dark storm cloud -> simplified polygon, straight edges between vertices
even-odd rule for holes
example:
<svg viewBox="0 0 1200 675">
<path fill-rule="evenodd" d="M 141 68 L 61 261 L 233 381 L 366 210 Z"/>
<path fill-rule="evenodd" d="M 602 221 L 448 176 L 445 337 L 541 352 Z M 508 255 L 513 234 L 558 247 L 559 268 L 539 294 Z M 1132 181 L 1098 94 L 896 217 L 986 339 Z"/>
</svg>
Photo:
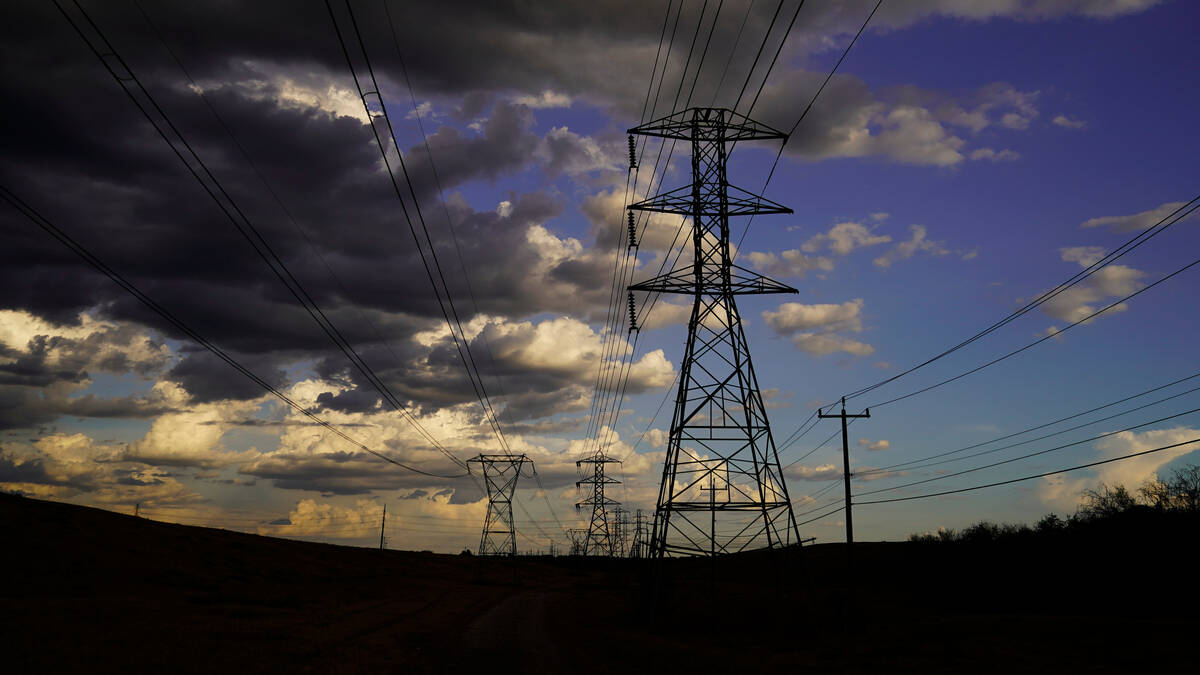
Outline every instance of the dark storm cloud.
<svg viewBox="0 0 1200 675">
<path fill-rule="evenodd" d="M 324 409 L 342 412 L 364 413 L 377 411 L 382 401 L 381 397 L 373 390 L 363 387 L 336 393 L 332 392 L 323 392 L 317 396 L 317 405 Z"/>
<path fill-rule="evenodd" d="M 406 64 L 420 93 L 456 97 L 467 91 L 522 91 L 535 94 L 549 87 L 572 94 L 619 96 L 640 104 L 640 92 L 631 92 L 627 81 L 644 81 L 658 43 L 663 7 L 635 0 L 581 5 L 564 3 L 484 2 L 462 0 L 438 3 L 392 2 L 390 8 Z M 308 69 L 342 73 L 346 66 L 325 6 L 320 2 L 242 2 L 216 4 L 145 2 L 146 11 L 182 56 L 196 77 L 226 79 L 227 71 L 247 60 L 304 64 Z M 138 57 L 153 55 L 158 63 L 164 59 L 160 46 L 145 37 L 149 29 L 137 10 L 127 5 L 95 5 L 88 7 L 116 45 Z M 355 3 L 356 16 L 377 69 L 400 82 L 398 59 L 383 9 L 378 3 Z M 4 36 L 20 45 L 37 44 L 46 33 L 70 31 L 51 4 L 24 3 L 7 11 L 14 18 Z M 693 21 L 697 8 L 690 8 L 683 21 Z M 338 6 L 344 30 L 349 30 L 349 21 Z"/>
<path fill-rule="evenodd" d="M 160 344 L 147 339 L 143 331 L 132 325 L 93 325 L 92 331 L 81 337 L 45 334 L 34 335 L 22 349 L 0 344 L 0 429 L 33 427 L 52 422 L 60 416 L 115 418 L 147 418 L 173 409 L 161 401 L 139 396 L 104 398 L 91 393 L 78 397 L 77 390 L 89 383 L 92 373 L 135 374 L 145 377 L 158 373 L 166 365 L 167 355 Z M 68 324 L 68 328 L 78 330 L 80 326 Z"/>
<path fill-rule="evenodd" d="M 516 420 L 537 419 L 564 412 L 578 412 L 586 409 L 590 400 L 588 396 L 590 392 L 585 387 L 568 385 L 559 390 L 547 391 L 529 391 L 509 396 L 505 402 L 506 416 Z"/>
<path fill-rule="evenodd" d="M 87 372 L 66 364 L 50 366 L 46 362 L 46 355 L 48 338 L 41 336 L 30 341 L 28 352 L 22 352 L 0 345 L 0 369 L 0 385 L 42 387 L 61 382 L 78 383 L 87 379 Z"/>
<path fill-rule="evenodd" d="M 484 91 L 470 91 L 463 94 L 457 107 L 453 109 L 452 113 L 455 119 L 459 121 L 470 121 L 480 116 L 491 103 L 494 97 L 490 92 Z"/>
<path fill-rule="evenodd" d="M 468 136 L 454 127 L 444 126 L 428 136 L 429 151 L 423 146 L 415 146 L 406 153 L 419 195 L 422 199 L 437 200 L 433 167 L 442 188 L 450 189 L 469 180 L 482 178 L 493 179 L 504 173 L 518 169 L 528 164 L 538 146 L 539 138 L 529 130 L 533 124 L 533 115 L 526 106 L 501 103 L 493 107 L 490 116 L 484 124 L 482 136 Z M 433 157 L 433 165 L 429 161 L 430 153 Z"/>
<path fill-rule="evenodd" d="M 261 386 L 237 372 L 226 363 L 211 353 L 198 347 L 188 347 L 184 350 L 184 358 L 165 374 L 165 378 L 182 386 L 196 403 L 206 403 L 226 399 L 255 399 L 267 393 Z M 252 357 L 242 356 L 238 358 L 239 362 L 260 378 L 277 387 L 283 386 L 287 378 L 281 365 L 282 360 L 257 355 Z"/>
<path fill-rule="evenodd" d="M 412 473 L 392 464 L 381 462 L 378 458 L 366 453 L 341 452 L 316 454 L 302 453 L 289 453 L 280 451 L 241 466 L 239 473 L 269 480 L 277 488 L 316 491 L 328 494 L 364 494 L 373 490 L 393 490 L 406 487 L 415 488 L 445 482 L 441 480 Z M 422 469 L 451 476 L 462 472 L 447 460 L 442 462 L 426 461 L 421 463 Z"/>
<path fill-rule="evenodd" d="M 507 433 L 523 435 L 555 435 L 573 432 L 583 427 L 588 419 L 580 417 L 556 420 L 544 420 L 536 422 L 507 425 L 505 429 Z"/>
<path fill-rule="evenodd" d="M 0 483 L 17 483 L 50 484 L 55 483 L 45 471 L 44 462 L 39 458 L 30 459 L 21 461 L 12 453 L 0 452 Z"/>
<path fill-rule="evenodd" d="M 349 79 L 322 3 L 254 3 L 147 4 L 147 9 L 242 147 L 227 136 L 132 6 L 93 4 L 88 9 L 248 217 L 352 345 L 366 353 L 403 398 L 434 406 L 470 401 L 474 396 L 456 353 L 442 347 L 424 355 L 411 337 L 440 323 L 442 318 L 370 133 L 358 120 L 285 101 L 290 83 L 349 87 Z M 50 4 L 8 4 L 0 29 L 0 93 L 7 104 L 0 172 L 2 182 L 178 317 L 275 384 L 284 384 L 283 366 L 311 359 L 321 372 L 366 384 L 178 161 Z M 426 120 L 441 186 L 448 190 L 472 180 L 489 180 L 549 161 L 559 171 L 589 165 L 579 138 L 563 135 L 550 145 L 533 132 L 535 111 L 504 99 L 515 93 L 535 96 L 548 89 L 631 110 L 638 104 L 627 83 L 643 79 L 657 42 L 662 8 L 631 2 L 589 7 L 511 3 L 392 4 L 417 95 L 445 98 L 461 120 L 486 115 L 478 134 Z M 559 200 L 537 192 L 514 196 L 507 216 L 448 200 L 458 237 L 457 251 L 433 195 L 432 168 L 422 145 L 404 151 L 460 317 L 466 322 L 478 311 L 515 320 L 547 312 L 599 319 L 607 305 L 608 260 L 584 255 L 545 270 L 546 243 L 529 240 L 529 229 L 561 214 Z M 7 245 L 0 247 L 0 285 L 6 289 L 4 305 L 65 324 L 83 311 L 153 328 L 167 337 L 186 340 L 184 335 L 6 208 L 0 214 Z M 167 374 L 201 401 L 259 396 L 257 388 L 206 353 L 188 350 Z M 360 22 L 398 120 L 405 108 L 399 69 L 378 6 L 361 6 Z M 0 373 L 11 385 L 40 386 L 84 377 L 69 365 L 50 371 L 25 354 Z M 505 387 L 530 405 L 569 383 L 534 375 Z M 152 408 L 127 401 L 76 403 L 96 414 L 144 414 Z M 321 399 L 329 407 L 356 411 L 372 405 L 374 396 L 354 392 Z M 53 408 L 34 409 L 22 392 L 4 394 L 26 402 L 16 416 L 50 422 Z M 282 209 L 241 155 L 244 148 L 286 206 Z M 472 279 L 471 294 L 457 269 L 459 251 Z M 141 365 L 114 361 L 100 368 L 138 372 Z"/>
<path fill-rule="evenodd" d="M 60 382 L 77 383 L 88 379 L 90 371 L 120 374 L 131 372 L 144 376 L 152 374 L 165 365 L 167 358 L 159 343 L 146 342 L 146 336 L 136 326 L 101 326 L 80 339 L 58 335 L 34 335 L 23 351 L 0 343 L 0 384 L 34 386 L 45 386 Z M 148 348 L 137 354 L 130 350 L 141 346 L 144 341 Z"/>
</svg>

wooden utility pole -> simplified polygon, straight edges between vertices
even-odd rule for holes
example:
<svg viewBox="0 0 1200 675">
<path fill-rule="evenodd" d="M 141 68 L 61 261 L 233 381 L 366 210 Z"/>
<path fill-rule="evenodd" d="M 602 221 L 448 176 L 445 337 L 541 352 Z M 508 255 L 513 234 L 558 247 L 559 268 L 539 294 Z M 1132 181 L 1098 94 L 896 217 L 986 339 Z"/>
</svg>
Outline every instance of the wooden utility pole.
<svg viewBox="0 0 1200 675">
<path fill-rule="evenodd" d="M 853 532 L 851 490 L 851 478 L 847 429 L 847 418 L 870 418 L 869 409 L 865 410 L 863 414 L 847 414 L 845 406 L 845 397 L 841 398 L 841 412 L 837 414 L 826 414 L 822 411 L 818 410 L 820 418 L 840 418 L 842 435 L 845 497 L 844 505 L 846 529 L 847 553 L 847 561 L 849 569 L 853 567 Z"/>
<path fill-rule="evenodd" d="M 386 522 L 386 504 L 384 504 L 381 522 L 380 535 L 380 544 L 379 546 L 381 550 L 384 549 L 385 542 L 384 531 L 385 526 Z"/>
</svg>

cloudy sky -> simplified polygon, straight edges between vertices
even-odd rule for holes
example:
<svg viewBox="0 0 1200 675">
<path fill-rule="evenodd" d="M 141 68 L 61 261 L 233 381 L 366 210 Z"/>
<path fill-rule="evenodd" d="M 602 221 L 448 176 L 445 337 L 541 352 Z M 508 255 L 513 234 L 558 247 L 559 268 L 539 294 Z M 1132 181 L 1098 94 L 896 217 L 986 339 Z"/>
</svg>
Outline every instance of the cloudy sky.
<svg viewBox="0 0 1200 675">
<path fill-rule="evenodd" d="M 477 481 L 459 477 L 458 459 L 501 450 L 454 340 L 469 344 L 507 446 L 533 458 L 539 476 L 522 478 L 516 511 L 523 550 L 567 541 L 562 528 L 578 526 L 575 460 L 599 443 L 624 462 L 614 496 L 629 509 L 653 510 L 670 409 L 682 349 L 688 308 L 676 297 L 643 307 L 637 342 L 612 321 L 611 286 L 624 258 L 624 203 L 690 181 L 686 148 L 646 147 L 638 173 L 629 173 L 625 129 L 689 105 L 733 107 L 779 129 L 790 130 L 875 3 L 758 1 L 352 3 L 409 176 L 398 183 L 409 215 L 427 230 L 463 330 L 452 336 L 371 130 L 387 131 L 375 96 L 366 115 L 324 2 L 81 3 L 123 61 L 98 57 L 51 2 L 6 3 L 0 23 L 4 112 L 1 185 L 208 341 L 359 445 L 317 425 L 197 344 L 12 208 L 0 204 L 0 488 L 180 522 L 351 543 L 371 542 L 386 503 L 391 546 L 446 551 L 476 546 L 484 509 Z M 1196 196 L 1196 5 L 1177 0 L 894 0 L 886 1 L 786 146 L 764 194 L 796 212 L 734 223 L 738 262 L 798 288 L 800 295 L 747 297 L 739 303 L 798 514 L 818 509 L 839 494 L 840 459 L 830 420 L 786 444 L 819 405 L 905 371 L 984 329 L 1129 241 Z M 1195 354 L 1197 271 L 1187 270 L 1059 336 L 1059 331 L 1195 260 L 1197 219 L 1186 219 L 1049 301 L 959 351 L 850 402 L 873 413 L 851 428 L 852 463 L 868 499 L 916 495 L 1030 475 L 1200 438 L 1195 379 L 944 459 L 959 460 L 930 466 L 920 458 L 974 446 L 1147 391 L 1200 372 Z M 1198 458 L 1189 444 L 1126 462 L 960 495 L 860 507 L 855 516 L 860 538 L 899 539 L 912 532 L 1073 511 L 1079 491 L 1099 481 L 1133 483 Z M 105 66 L 128 79 L 127 66 L 211 173 L 202 185 L 126 94 Z M 646 221 L 631 275 L 646 279 L 676 255 L 677 219 Z M 779 145 L 746 142 L 730 157 L 730 182 L 762 190 Z M 884 402 L 958 375 L 1046 336 L 1053 336 L 1005 361 L 914 397 Z M 332 341 L 340 336 L 404 410 L 400 413 Z M 623 363 L 629 378 L 618 406 L 598 376 Z M 804 525 L 804 537 L 841 538 L 839 515 Z M 952 473 L 1067 444 L 1063 448 L 956 477 Z M 345 5 L 333 2 L 341 31 L 356 45 Z M 297 298 L 308 297 L 330 322 L 323 329 Z M 797 18 L 764 85 L 762 79 L 793 15 Z M 68 14 L 96 41 L 76 6 L 64 2 Z M 383 461 L 363 446 L 421 472 Z"/>
</svg>

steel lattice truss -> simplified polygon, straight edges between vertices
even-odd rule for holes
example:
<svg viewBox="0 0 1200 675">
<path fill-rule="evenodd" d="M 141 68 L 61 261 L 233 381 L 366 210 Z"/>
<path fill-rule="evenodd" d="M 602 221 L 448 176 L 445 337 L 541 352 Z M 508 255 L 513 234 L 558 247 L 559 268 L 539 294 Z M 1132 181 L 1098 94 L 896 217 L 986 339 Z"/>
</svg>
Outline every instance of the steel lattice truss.
<svg viewBox="0 0 1200 675">
<path fill-rule="evenodd" d="M 795 289 L 732 264 L 729 243 L 729 216 L 793 212 L 788 208 L 730 186 L 726 178 L 727 143 L 740 140 L 785 139 L 786 135 L 726 109 L 693 108 L 633 129 L 629 133 L 691 141 L 693 184 L 632 204 L 629 209 L 683 214 L 691 218 L 695 256 L 693 264 L 629 287 L 631 291 L 690 294 L 694 299 L 659 497 L 651 531 L 650 556 L 710 555 L 796 543 L 800 539 L 735 299 L 739 294 L 796 293 Z"/>
<path fill-rule="evenodd" d="M 589 497 L 575 504 L 577 511 L 587 505 L 591 507 L 589 526 L 582 542 L 581 551 L 582 555 L 591 555 L 612 556 L 616 555 L 617 536 L 612 523 L 609 522 L 609 508 L 618 506 L 619 502 L 605 496 L 606 486 L 621 482 L 605 475 L 606 464 L 621 462 L 598 451 L 595 455 L 576 461 L 577 468 L 581 468 L 585 465 L 591 466 L 591 475 L 583 478 L 576 482 L 577 489 L 585 485 L 590 486 Z"/>
<path fill-rule="evenodd" d="M 526 455 L 500 454 L 481 454 L 467 461 L 480 464 L 488 496 L 488 504 L 479 549 L 479 556 L 514 556 L 516 552 L 516 534 L 512 512 L 512 499 L 523 464 L 533 462 Z"/>
</svg>

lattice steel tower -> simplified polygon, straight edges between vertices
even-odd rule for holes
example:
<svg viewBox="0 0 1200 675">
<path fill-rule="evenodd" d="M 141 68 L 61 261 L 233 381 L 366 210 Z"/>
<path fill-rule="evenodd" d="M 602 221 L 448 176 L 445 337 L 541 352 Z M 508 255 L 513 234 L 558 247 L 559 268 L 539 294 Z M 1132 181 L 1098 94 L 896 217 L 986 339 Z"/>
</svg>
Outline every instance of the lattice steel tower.
<svg viewBox="0 0 1200 675">
<path fill-rule="evenodd" d="M 793 210 L 728 184 L 726 173 L 728 143 L 755 140 L 786 140 L 785 134 L 724 108 L 691 108 L 629 130 L 629 133 L 691 142 L 692 183 L 628 206 L 633 210 L 678 214 L 691 217 L 694 262 L 628 288 L 633 291 L 685 294 L 694 298 L 661 485 L 651 533 L 650 555 L 656 557 L 678 555 L 713 555 L 756 548 L 782 546 L 799 541 L 793 512 L 735 301 L 735 295 L 798 292 L 794 289 L 731 263 L 728 217 L 758 214 L 789 214 Z"/>
<path fill-rule="evenodd" d="M 468 463 L 480 463 L 488 496 L 488 504 L 480 542 L 479 556 L 514 556 L 516 552 L 515 528 L 512 513 L 512 499 L 523 464 L 533 462 L 525 454 L 481 454 L 476 457 L 469 459 Z"/>
<path fill-rule="evenodd" d="M 619 502 L 605 496 L 606 486 L 619 484 L 619 481 L 605 475 L 605 465 L 621 462 L 598 452 L 591 456 L 577 461 L 577 467 L 591 465 L 591 475 L 583 478 L 576 482 L 577 488 L 588 485 L 591 491 L 589 497 L 575 504 L 577 511 L 585 506 L 591 506 L 591 515 L 586 535 L 583 541 L 583 555 L 614 556 L 615 552 L 616 537 L 609 519 L 609 508 L 619 506 Z"/>
</svg>

